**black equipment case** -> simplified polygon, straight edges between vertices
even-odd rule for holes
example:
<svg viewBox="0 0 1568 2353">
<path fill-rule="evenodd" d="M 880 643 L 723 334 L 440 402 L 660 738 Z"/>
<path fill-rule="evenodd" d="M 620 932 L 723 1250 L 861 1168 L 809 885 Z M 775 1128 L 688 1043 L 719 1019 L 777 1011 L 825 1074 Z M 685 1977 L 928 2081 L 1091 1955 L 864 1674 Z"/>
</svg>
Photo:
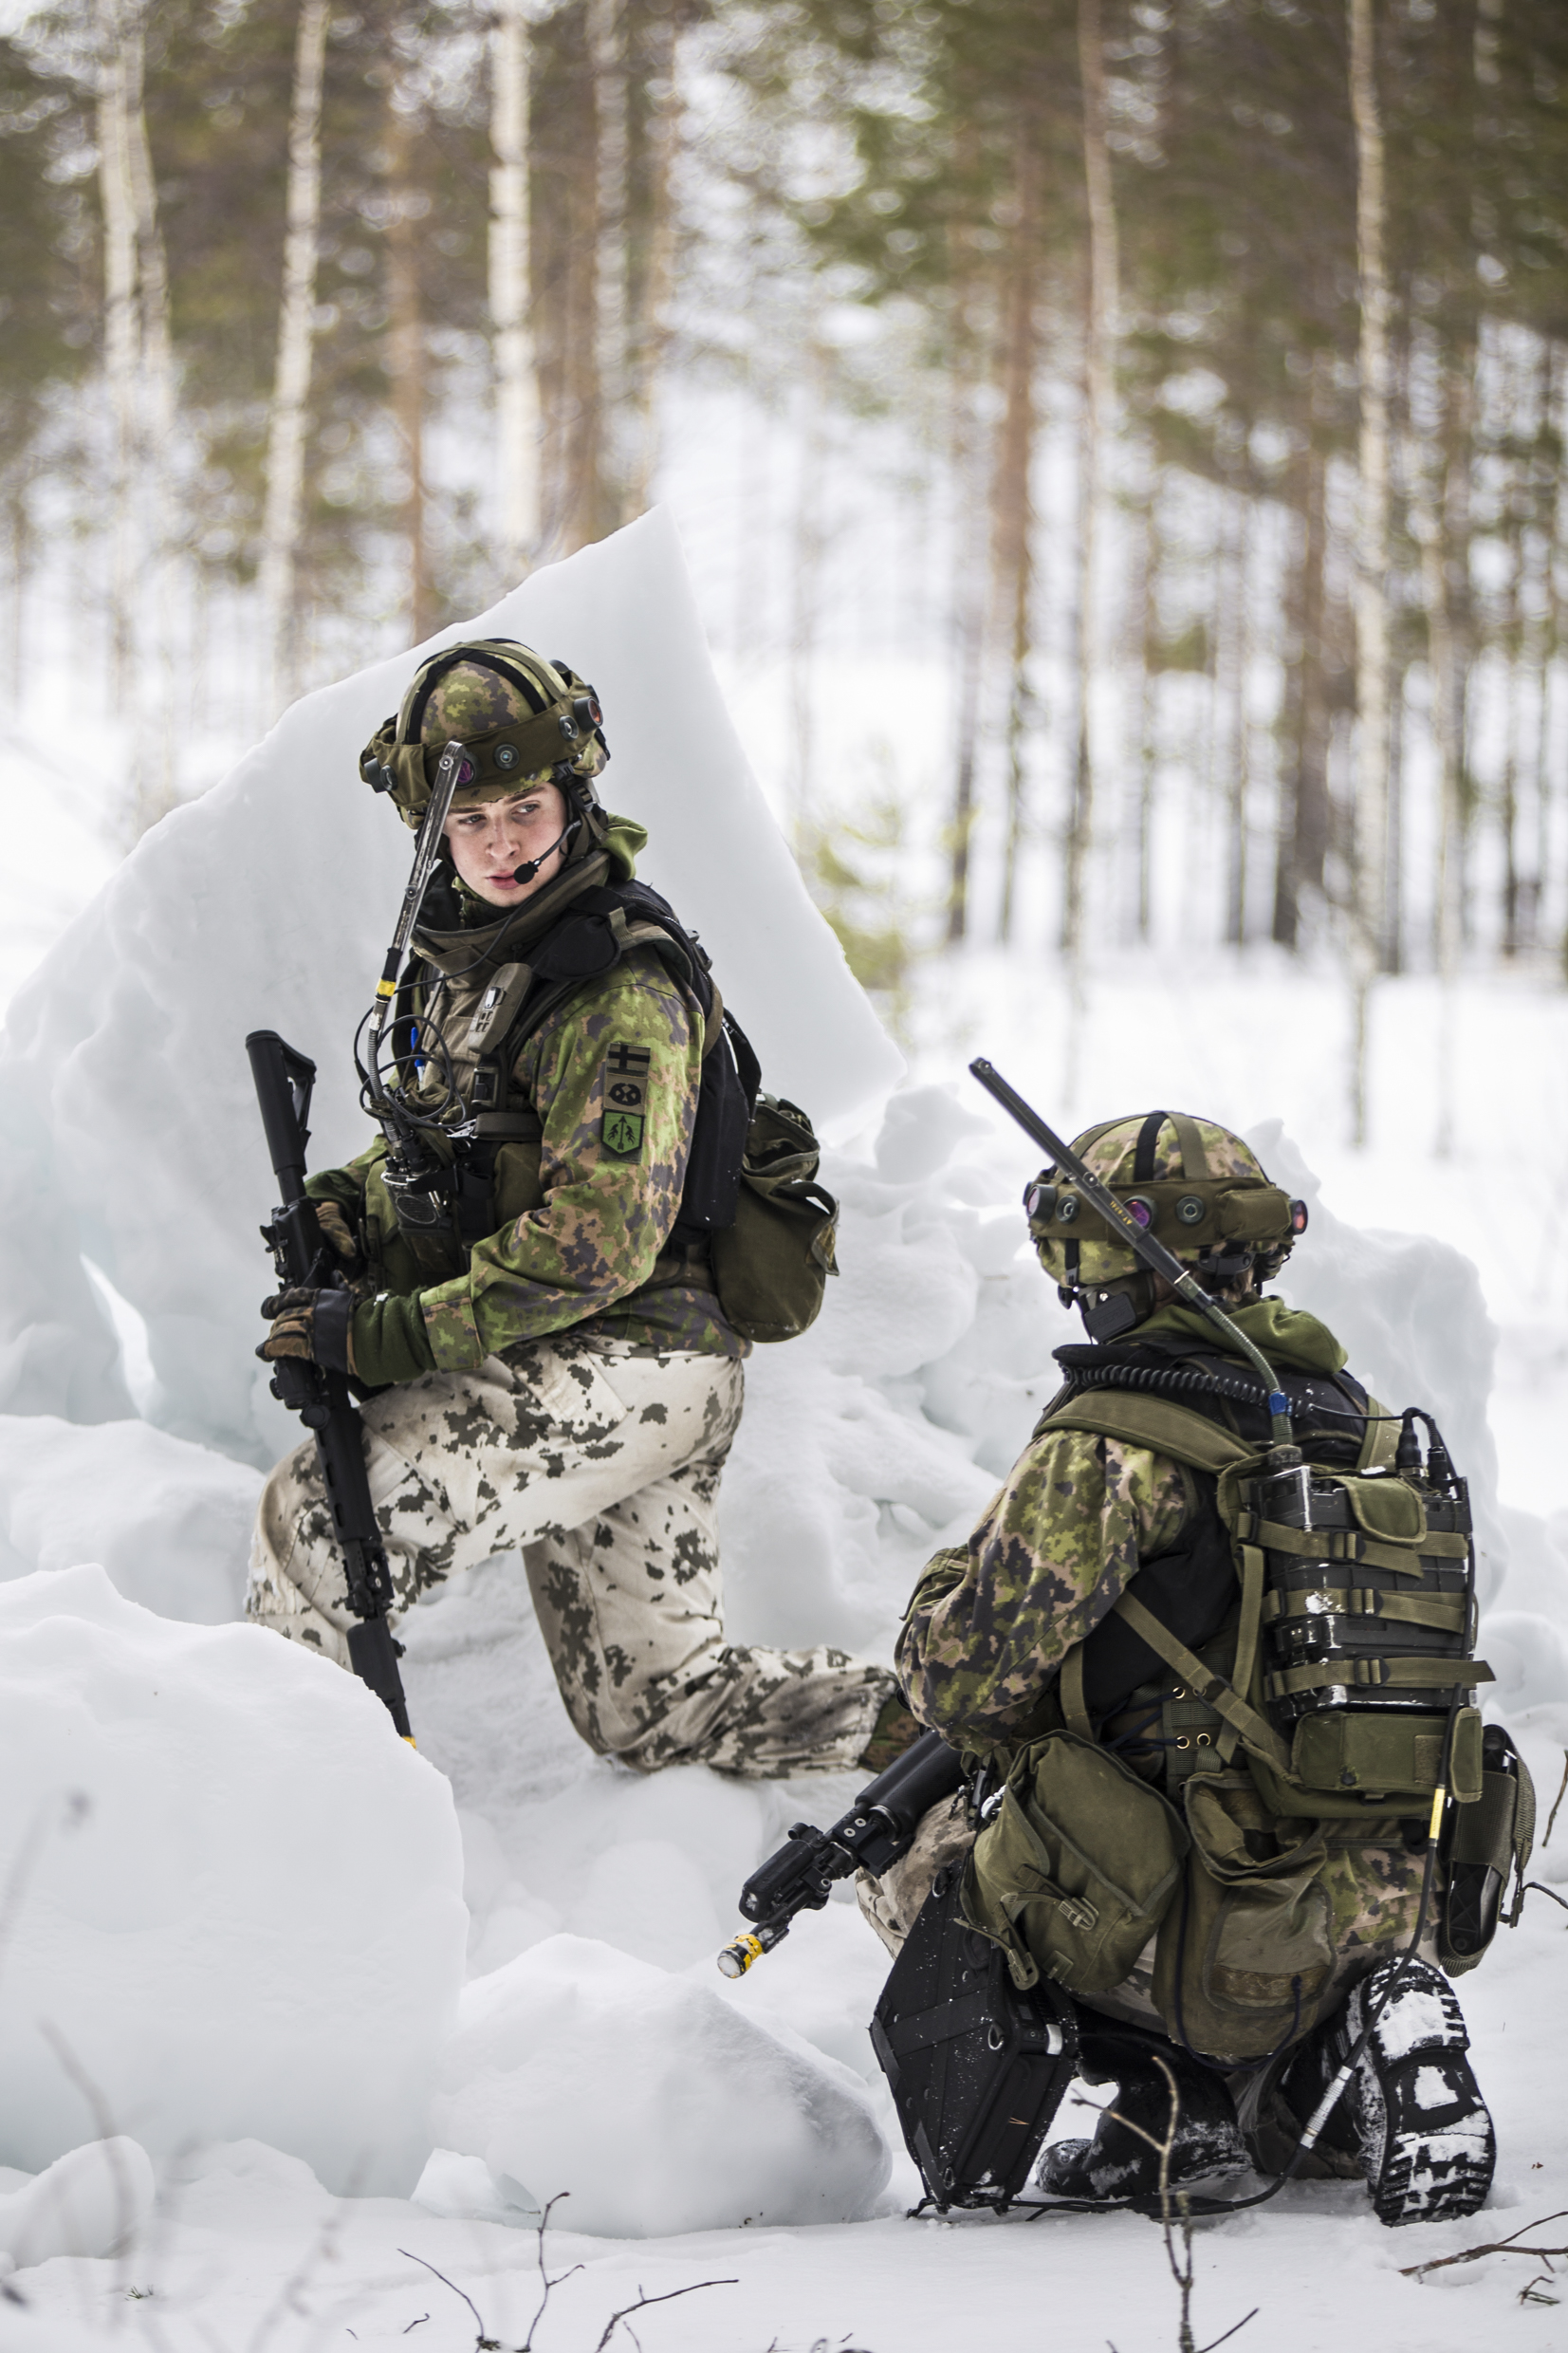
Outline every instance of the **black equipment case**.
<svg viewBox="0 0 1568 2353">
<path fill-rule="evenodd" d="M 1076 2067 L 1077 2041 L 1071 2004 L 1046 1983 L 1025 1992 L 1015 1988 L 1000 1949 L 966 1923 L 958 1901 L 963 1866 L 959 1862 L 939 1873 L 883 1988 L 870 2029 L 875 2051 L 890 2084 L 905 2140 L 934 2206 L 1005 2208 L 1018 2198 Z"/>
</svg>

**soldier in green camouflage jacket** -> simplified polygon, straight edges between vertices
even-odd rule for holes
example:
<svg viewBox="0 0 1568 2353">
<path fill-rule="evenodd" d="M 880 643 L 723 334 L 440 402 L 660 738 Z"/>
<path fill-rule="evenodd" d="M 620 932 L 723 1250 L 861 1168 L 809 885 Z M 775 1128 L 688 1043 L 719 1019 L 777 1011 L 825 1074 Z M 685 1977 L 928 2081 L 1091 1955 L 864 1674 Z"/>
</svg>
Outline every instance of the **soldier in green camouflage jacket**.
<svg viewBox="0 0 1568 2353">
<path fill-rule="evenodd" d="M 716 1535 L 717 1485 L 740 1416 L 747 1341 L 726 1321 L 702 1243 L 675 1236 L 717 994 L 706 1015 L 695 972 L 659 930 L 611 913 L 620 949 L 611 965 L 558 989 L 500 1075 L 508 1111 L 489 1120 L 487 1228 L 462 1253 L 400 1223 L 383 1141 L 307 1186 L 351 1287 L 285 1294 L 262 1353 L 335 1363 L 372 1392 L 362 1409 L 371 1486 L 401 1603 L 490 1555 L 519 1547 L 565 1706 L 585 1741 L 640 1769 L 696 1760 L 745 1776 L 884 1760 L 912 1730 L 887 1670 L 825 1648 L 789 1653 L 737 1647 L 725 1641 Z M 421 979 L 400 1009 L 406 1043 L 401 1077 L 414 1108 L 457 1097 L 470 1117 L 496 1096 L 497 1071 L 475 1046 L 498 987 L 540 965 L 574 913 L 632 877 L 643 829 L 601 809 L 593 783 L 606 757 L 601 730 L 586 724 L 580 681 L 520 646 L 486 640 L 428 661 L 365 756 L 365 770 L 417 824 L 444 745 L 465 745 L 464 775 L 446 825 L 445 862 L 414 937 Z M 350 1614 L 313 1444 L 304 1445 L 271 1475 L 261 1501 L 248 1604 L 249 1616 L 344 1664 Z"/>
<path fill-rule="evenodd" d="M 1279 1785 L 1257 1777 L 1231 1724 L 1201 1700 L 1195 1678 L 1237 1674 L 1241 1594 L 1232 1542 L 1215 1503 L 1220 1466 L 1267 1443 L 1268 1420 L 1246 1360 L 1140 1263 L 1051 1169 L 1029 1191 L 1030 1223 L 1042 1260 L 1098 1343 L 1059 1352 L 1068 1380 L 968 1541 L 930 1563 L 909 1604 L 895 1657 L 913 1714 L 1005 1782 L 1003 1807 L 977 1840 L 961 1800 L 932 1809 L 911 1853 L 860 1899 L 885 1942 L 896 1949 L 938 1868 L 969 1849 L 964 1898 L 969 1919 L 1003 1945 L 1021 1985 L 1048 1974 L 1078 1999 L 1085 2076 L 1118 2087 L 1095 2137 L 1047 2148 L 1040 2179 L 1051 2194 L 1094 2199 L 1147 2193 L 1158 2170 L 1151 2140 L 1164 2138 L 1174 2081 L 1181 2115 L 1171 2179 L 1193 2186 L 1253 2161 L 1278 2167 L 1375 2004 L 1418 1922 L 1426 1823 L 1326 1793 L 1282 1816 Z M 1239 1139 L 1209 1121 L 1154 1112 L 1094 1131 L 1076 1147 L 1094 1174 L 1140 1209 L 1277 1371 L 1310 1462 L 1374 1475 L 1393 1464 L 1393 1437 L 1382 1410 L 1345 1371 L 1345 1352 L 1320 1322 L 1260 1293 L 1305 1222 Z M 1494 2158 L 1490 2123 L 1464 2055 L 1467 2041 L 1428 1922 L 1320 2147 L 1304 2170 L 1366 2176 L 1385 2222 L 1472 2212 L 1485 2195 Z M 1125 1594 L 1150 1615 L 1130 1621 L 1116 1607 Z"/>
</svg>

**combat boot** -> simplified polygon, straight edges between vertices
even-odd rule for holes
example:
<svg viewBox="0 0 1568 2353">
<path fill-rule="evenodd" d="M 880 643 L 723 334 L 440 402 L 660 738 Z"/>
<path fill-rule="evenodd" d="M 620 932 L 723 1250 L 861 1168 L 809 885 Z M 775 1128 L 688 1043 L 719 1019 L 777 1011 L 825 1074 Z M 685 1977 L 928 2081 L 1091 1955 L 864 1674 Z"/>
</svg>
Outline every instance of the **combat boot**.
<svg viewBox="0 0 1568 2353">
<path fill-rule="evenodd" d="M 1156 2197 L 1160 2188 L 1160 2155 L 1142 2135 L 1163 2142 L 1171 2122 L 1171 2086 L 1154 2058 L 1163 2058 L 1176 2084 L 1177 2113 L 1168 2176 L 1170 2188 L 1190 2188 L 1211 2182 L 1246 2166 L 1248 2158 L 1224 2076 L 1200 2065 L 1165 2039 L 1079 2010 L 1079 2073 L 1088 2084 L 1114 2083 L 1116 2095 L 1101 2113 L 1093 2139 L 1064 2140 L 1046 2147 L 1036 2174 L 1036 2184 L 1048 2196 L 1091 2200 Z"/>
<path fill-rule="evenodd" d="M 1284 2101 L 1303 2124 L 1351 2051 L 1395 1972 L 1403 1973 L 1324 2131 L 1324 2139 L 1358 2156 L 1379 2219 L 1387 2226 L 1466 2217 L 1481 2207 L 1491 2184 L 1496 2154 L 1492 2122 L 1467 2061 L 1468 2036 L 1453 1989 L 1437 1969 L 1416 1958 L 1403 1965 L 1398 1957 L 1382 1962 L 1354 1987 L 1342 2010 L 1315 2032 L 1281 2082 Z"/>
</svg>

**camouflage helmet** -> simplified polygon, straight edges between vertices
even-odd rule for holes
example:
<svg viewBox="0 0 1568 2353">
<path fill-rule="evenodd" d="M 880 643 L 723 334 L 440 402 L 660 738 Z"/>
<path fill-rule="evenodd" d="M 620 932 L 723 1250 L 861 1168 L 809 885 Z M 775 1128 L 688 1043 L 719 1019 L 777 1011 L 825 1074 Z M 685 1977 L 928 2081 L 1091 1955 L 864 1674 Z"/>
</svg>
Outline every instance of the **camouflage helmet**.
<svg viewBox="0 0 1568 2353">
<path fill-rule="evenodd" d="M 453 738 L 463 743 L 470 759 L 455 797 L 457 806 L 514 795 L 529 783 L 553 782 L 561 785 L 577 813 L 593 821 L 602 815 L 592 784 L 609 758 L 596 693 L 565 661 L 549 661 L 512 639 L 462 641 L 426 659 L 416 671 L 398 713 L 384 722 L 360 757 L 361 774 L 376 791 L 389 791 L 406 824 L 416 828 L 428 806 L 440 752 Z"/>
<path fill-rule="evenodd" d="M 1214 1295 L 1237 1294 L 1276 1274 L 1306 1224 L 1306 1208 L 1271 1183 L 1248 1144 L 1216 1122 L 1161 1110 L 1109 1121 L 1076 1139 L 1073 1150 L 1147 1229 L 1195 1272 Z M 1094 1337 L 1110 1337 L 1153 1310 L 1153 1281 L 1125 1243 L 1110 1234 L 1104 1221 L 1074 1181 L 1048 1167 L 1025 1190 L 1024 1204 L 1037 1253 L 1065 1303 L 1085 1306 L 1085 1296 L 1130 1299 L 1135 1313 L 1115 1315 Z"/>
</svg>

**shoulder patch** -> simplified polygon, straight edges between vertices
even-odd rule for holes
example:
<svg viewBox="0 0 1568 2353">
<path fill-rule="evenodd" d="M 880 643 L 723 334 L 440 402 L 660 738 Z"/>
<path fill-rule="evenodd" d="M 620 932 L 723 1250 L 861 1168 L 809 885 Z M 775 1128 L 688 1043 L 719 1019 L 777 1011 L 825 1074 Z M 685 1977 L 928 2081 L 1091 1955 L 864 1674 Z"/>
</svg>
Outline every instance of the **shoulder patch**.
<svg viewBox="0 0 1568 2353">
<path fill-rule="evenodd" d="M 639 1157 L 642 1148 L 651 1049 L 618 1040 L 610 1046 L 601 1068 L 601 1102 L 600 1140 L 605 1151 L 613 1157 L 629 1160 Z"/>
</svg>

